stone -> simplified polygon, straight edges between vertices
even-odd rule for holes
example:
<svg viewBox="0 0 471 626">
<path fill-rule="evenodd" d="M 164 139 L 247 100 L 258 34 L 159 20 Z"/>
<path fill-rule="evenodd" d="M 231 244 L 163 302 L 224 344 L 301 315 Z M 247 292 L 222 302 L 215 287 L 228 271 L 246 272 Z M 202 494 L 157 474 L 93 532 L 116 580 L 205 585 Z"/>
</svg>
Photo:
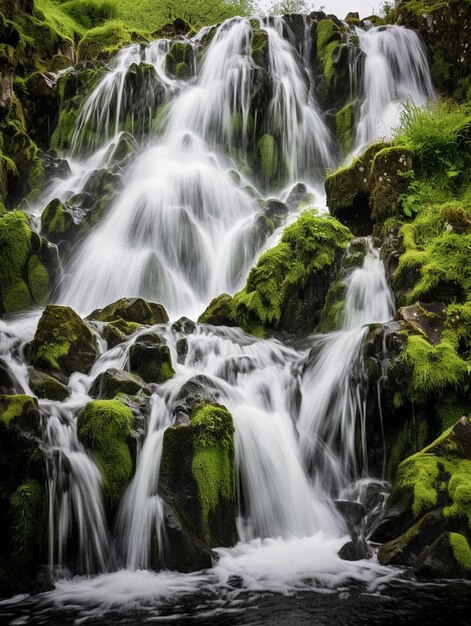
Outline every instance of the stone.
<svg viewBox="0 0 471 626">
<path fill-rule="evenodd" d="M 172 364 L 171 355 L 169 347 L 163 343 L 162 339 L 157 335 L 147 335 L 138 339 L 131 347 L 129 353 L 129 358 L 130 368 L 132 372 L 136 373 L 148 383 L 163 383 L 175 374 Z"/>
<path fill-rule="evenodd" d="M 426 303 L 418 302 L 413 305 L 405 307 L 401 307 L 396 314 L 395 319 L 399 320 L 403 320 L 413 326 L 419 333 L 423 333 L 432 345 L 439 345 L 445 322 L 445 318 L 444 311 L 447 306 L 443 303 Z"/>
<path fill-rule="evenodd" d="M 29 375 L 29 385 L 32 391 L 40 398 L 45 398 L 50 400 L 61 401 L 65 400 L 69 395 L 69 391 L 66 385 L 63 384 L 50 375 L 35 368 L 30 368 Z"/>
<path fill-rule="evenodd" d="M 69 307 L 53 305 L 48 305 L 40 318 L 34 338 L 26 347 L 26 357 L 29 364 L 55 377 L 64 382 L 75 372 L 88 373 L 99 355 L 97 344 L 91 331 L 78 315 Z"/>
<path fill-rule="evenodd" d="M 120 318 L 128 322 L 151 325 L 167 323 L 169 320 L 168 315 L 163 306 L 152 302 L 148 302 L 141 298 L 123 298 L 101 309 L 97 309 L 90 314 L 87 319 L 100 321 L 111 322 Z"/>
<path fill-rule="evenodd" d="M 89 395 L 94 398 L 103 399 L 111 399 L 120 394 L 126 394 L 132 396 L 136 396 L 143 393 L 150 393 L 146 383 L 143 379 L 136 375 L 126 371 L 113 368 L 110 368 L 96 377 L 89 390 Z"/>
</svg>

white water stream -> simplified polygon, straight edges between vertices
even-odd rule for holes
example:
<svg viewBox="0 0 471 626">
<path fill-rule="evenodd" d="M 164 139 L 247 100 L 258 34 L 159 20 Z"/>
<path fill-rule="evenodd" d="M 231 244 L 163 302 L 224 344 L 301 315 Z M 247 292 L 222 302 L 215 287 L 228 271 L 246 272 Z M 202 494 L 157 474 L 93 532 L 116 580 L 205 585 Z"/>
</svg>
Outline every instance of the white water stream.
<svg viewBox="0 0 471 626">
<path fill-rule="evenodd" d="M 374 562 L 343 562 L 336 553 L 347 539 L 345 526 L 331 500 L 366 471 L 365 400 L 359 378 L 361 345 L 369 323 L 387 321 L 393 314 L 393 304 L 378 251 L 369 243 L 363 265 L 348 276 L 345 314 L 340 331 L 313 337 L 315 358 L 273 340 L 258 340 L 236 329 L 200 327 L 188 337 L 188 352 L 184 363 L 177 363 L 176 342 L 179 337 L 169 326 L 158 328 L 170 346 L 176 374 L 152 396 L 145 436 L 141 442 L 135 475 L 121 503 L 116 530 L 107 528 L 100 493 L 101 474 L 76 437 L 75 414 L 90 399 L 88 391 L 95 377 L 111 367 L 126 369 L 131 340 L 111 350 L 99 339 L 102 354 L 88 376 L 74 373 L 69 382 L 70 397 L 64 403 L 40 401 L 49 458 L 50 524 L 50 559 L 52 567 L 67 567 L 69 550 L 74 549 L 79 572 L 97 573 L 123 566 L 125 570 L 74 583 L 58 582 L 57 598 L 108 604 L 157 598 L 194 590 L 204 578 L 140 571 L 151 566 L 150 545 L 154 531 L 163 550 L 162 503 L 156 492 L 164 431 L 173 421 L 172 404 L 183 384 L 198 373 L 210 378 L 234 418 L 237 483 L 240 504 L 238 527 L 240 542 L 234 549 L 219 549 L 220 560 L 210 574 L 223 584 L 232 575 L 240 576 L 248 587 L 283 588 L 303 578 L 318 578 L 330 586 L 347 579 L 371 580 L 388 572 Z M 106 165 L 110 146 L 119 140 L 123 120 L 144 115 L 148 135 L 140 137 L 140 150 L 124 171 L 123 188 L 104 219 L 80 247 L 71 262 L 57 301 L 84 314 L 124 296 L 138 296 L 163 303 L 172 317 L 197 315 L 217 293 L 237 291 L 262 249 L 276 240 L 277 232 L 254 246 L 248 234 L 260 209 L 251 192 L 258 186 L 246 173 L 252 123 L 251 95 L 257 70 L 251 57 L 253 29 L 248 19 L 235 19 L 220 25 L 194 78 L 180 82 L 165 74 L 166 41 L 157 42 L 143 51 L 136 45 L 119 53 L 113 67 L 89 96 L 80 114 L 73 142 L 70 179 L 55 182 L 44 199 L 67 198 L 81 190 L 92 172 Z M 282 18 L 261 25 L 268 38 L 268 73 L 271 79 L 267 132 L 275 135 L 291 184 L 303 179 L 312 186 L 321 180 L 311 174 L 334 164 L 331 135 L 313 98 L 302 58 L 283 36 Z M 415 33 L 394 27 L 358 33 L 365 55 L 365 97 L 357 127 L 357 146 L 387 133 L 397 121 L 398 101 L 409 98 L 418 103 L 433 95 L 425 58 Z M 38 312 L 9 322 L 0 321 L 0 353 L 16 379 L 18 390 L 31 393 L 21 347 L 34 335 Z M 131 102 L 125 86 L 128 68 L 141 62 L 152 64 L 162 90 L 144 103 Z M 162 135 L 154 136 L 152 118 L 157 100 L 167 104 Z M 355 448 L 356 432 L 361 434 L 361 451 Z M 191 42 L 196 51 L 202 36 Z"/>
</svg>

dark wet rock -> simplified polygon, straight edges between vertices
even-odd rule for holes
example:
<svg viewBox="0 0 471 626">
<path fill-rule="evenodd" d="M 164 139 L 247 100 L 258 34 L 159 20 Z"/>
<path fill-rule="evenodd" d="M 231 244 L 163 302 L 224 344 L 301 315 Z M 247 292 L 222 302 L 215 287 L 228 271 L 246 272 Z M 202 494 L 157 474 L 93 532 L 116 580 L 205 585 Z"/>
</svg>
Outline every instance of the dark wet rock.
<svg viewBox="0 0 471 626">
<path fill-rule="evenodd" d="M 176 570 L 182 572 L 192 572 L 210 568 L 213 562 L 211 551 L 200 538 L 182 525 L 172 507 L 164 501 L 164 530 L 166 537 L 168 550 L 167 548 L 162 556 L 162 547 L 158 545 L 155 550 L 156 558 L 156 568 L 164 567 L 170 570 Z"/>
<path fill-rule="evenodd" d="M 9 394 L 14 392 L 15 387 L 14 380 L 5 361 L 2 359 L 0 359 L 0 394 Z"/>
<path fill-rule="evenodd" d="M 107 306 L 102 309 L 98 309 L 92 312 L 87 319 L 102 321 L 111 322 L 120 318 L 128 322 L 151 325 L 167 323 L 169 319 L 164 307 L 159 304 L 145 301 L 141 298 L 123 298 Z"/>
<path fill-rule="evenodd" d="M 292 189 L 289 194 L 286 200 L 286 205 L 291 209 L 295 209 L 299 208 L 300 204 L 308 198 L 309 194 L 306 185 L 303 183 L 297 183 Z"/>
<path fill-rule="evenodd" d="M 66 385 L 63 384 L 53 377 L 46 373 L 34 368 L 30 368 L 29 375 L 29 385 L 32 391 L 40 398 L 46 398 L 50 400 L 63 401 L 69 396 L 69 391 Z"/>
<path fill-rule="evenodd" d="M 184 363 L 186 358 L 188 354 L 188 341 L 186 337 L 181 337 L 183 338 L 178 339 L 176 343 L 176 347 L 178 359 L 179 364 L 180 363 Z"/>
<path fill-rule="evenodd" d="M 141 377 L 148 383 L 163 383 L 174 375 L 174 370 L 172 364 L 170 349 L 158 334 L 146 334 L 138 339 L 131 347 L 129 353 L 129 358 L 130 368 L 132 372 L 137 374 Z"/>
<path fill-rule="evenodd" d="M 184 419 L 188 422 L 191 414 L 195 406 L 204 402 L 209 403 L 216 403 L 219 397 L 219 393 L 215 385 L 211 379 L 205 376 L 200 374 L 189 379 L 183 384 L 175 398 L 172 409 L 174 415 L 180 415 L 180 420 Z M 183 416 L 187 416 L 185 419 Z"/>
<path fill-rule="evenodd" d="M 409 306 L 400 308 L 397 312 L 396 319 L 403 320 L 416 328 L 419 333 L 423 333 L 432 345 L 436 345 L 440 342 L 445 323 L 445 318 L 444 311 L 447 306 L 443 303 L 427 303 L 419 302 Z"/>
<path fill-rule="evenodd" d="M 430 547 L 425 549 L 423 553 L 419 559 L 415 569 L 417 575 L 427 578 L 450 579 L 458 579 L 471 578 L 471 549 L 468 541 L 462 534 L 447 532 L 441 535 Z"/>
<path fill-rule="evenodd" d="M 180 333 L 187 336 L 193 334 L 196 330 L 196 325 L 193 321 L 186 317 L 181 317 L 180 319 L 173 323 L 172 328 L 172 332 Z"/>
<path fill-rule="evenodd" d="M 91 386 L 89 391 L 89 395 L 94 398 L 103 399 L 111 399 L 120 394 L 124 394 L 134 396 L 144 393 L 150 393 L 146 383 L 143 379 L 136 375 L 126 371 L 113 368 L 110 368 L 96 377 Z"/>
</svg>

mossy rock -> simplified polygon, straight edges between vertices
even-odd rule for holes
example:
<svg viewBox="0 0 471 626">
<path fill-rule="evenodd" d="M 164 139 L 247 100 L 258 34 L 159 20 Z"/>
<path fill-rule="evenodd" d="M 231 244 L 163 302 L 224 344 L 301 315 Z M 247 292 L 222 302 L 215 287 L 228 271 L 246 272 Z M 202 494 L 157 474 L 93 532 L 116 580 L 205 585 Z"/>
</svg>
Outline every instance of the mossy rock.
<svg viewBox="0 0 471 626">
<path fill-rule="evenodd" d="M 24 582 L 35 577 L 41 565 L 46 563 L 48 544 L 48 497 L 44 483 L 34 479 L 28 479 L 17 488 L 10 498 L 10 553 L 16 578 L 23 578 Z"/>
<path fill-rule="evenodd" d="M 119 317 L 118 319 L 112 322 L 105 324 L 103 331 L 103 337 L 107 342 L 108 348 L 110 349 L 124 342 L 135 332 L 141 328 L 141 325 L 133 322 L 128 322 Z"/>
<path fill-rule="evenodd" d="M 57 198 L 50 201 L 41 214 L 41 233 L 45 235 L 50 241 L 57 244 L 65 238 L 70 236 L 71 232 L 75 226 L 72 214 L 60 200 Z"/>
<path fill-rule="evenodd" d="M 209 548 L 220 546 L 232 546 L 237 540 L 236 521 L 236 496 L 235 491 L 233 427 L 232 417 L 225 407 L 215 404 L 202 403 L 194 407 L 189 425 L 174 426 L 165 430 L 158 490 L 166 502 L 170 505 L 184 529 L 192 536 Z"/>
<path fill-rule="evenodd" d="M 419 562 L 416 568 L 417 574 L 424 577 L 429 578 L 451 579 L 455 578 L 464 579 L 466 578 L 471 579 L 471 549 L 467 538 L 460 533 L 446 532 L 441 535 L 430 547 L 422 557 Z"/>
<path fill-rule="evenodd" d="M 408 188 L 410 179 L 413 175 L 413 152 L 407 148 L 402 146 L 387 147 L 376 153 L 371 167 L 370 182 L 370 202 L 372 219 L 377 223 L 382 222 L 391 217 L 399 217 L 403 215 L 403 211 L 400 198 Z"/>
<path fill-rule="evenodd" d="M 27 215 L 20 211 L 13 211 L 0 216 L 0 246 L 2 253 L 0 260 L 0 313 L 14 313 L 25 309 L 35 304 L 41 304 L 49 294 L 51 281 L 49 270 L 44 263 L 44 253 L 48 256 L 48 251 L 43 244 L 44 243 L 32 229 Z"/>
<path fill-rule="evenodd" d="M 35 368 L 31 368 L 29 374 L 29 385 L 32 391 L 40 398 L 46 398 L 50 400 L 63 401 L 69 396 L 69 391 L 67 387 L 52 376 Z"/>
<path fill-rule="evenodd" d="M 321 217 L 311 210 L 303 213 L 294 224 L 285 229 L 279 244 L 262 255 L 257 264 L 250 272 L 244 289 L 235 295 L 232 302 L 233 314 L 236 324 L 249 332 L 262 335 L 269 329 L 296 332 L 313 330 L 318 323 L 327 292 L 337 272 L 340 259 L 351 237 L 350 231 L 332 217 Z"/>
<path fill-rule="evenodd" d="M 149 390 L 144 380 L 138 376 L 122 370 L 111 368 L 102 373 L 97 376 L 90 387 L 89 396 L 100 399 L 112 399 L 121 394 L 133 396 L 149 393 Z"/>
<path fill-rule="evenodd" d="M 168 346 L 164 344 L 159 335 L 146 335 L 135 342 L 131 347 L 129 353 L 129 363 L 131 371 L 137 374 L 148 383 L 163 383 L 174 375 L 170 350 Z"/>
<path fill-rule="evenodd" d="M 347 104 L 335 114 L 335 127 L 337 139 L 339 143 L 341 154 L 345 156 L 349 154 L 353 148 L 354 142 L 355 105 L 356 104 L 352 102 Z"/>
<path fill-rule="evenodd" d="M 221 294 L 212 300 L 205 311 L 198 317 L 198 323 L 210 324 L 218 326 L 232 326 L 236 325 L 236 321 L 234 315 L 232 295 L 227 294 Z"/>
<path fill-rule="evenodd" d="M 380 563 L 411 564 L 420 569 L 431 548 L 444 532 L 464 533 L 465 540 L 469 540 L 471 533 L 471 421 L 463 416 L 456 424 L 425 449 L 401 463 L 391 495 L 388 501 L 384 518 L 375 536 L 379 540 L 389 539 L 389 542 L 382 546 L 378 554 Z M 431 569 L 428 575 L 435 575 Z M 436 545 L 431 552 L 438 550 Z"/>
<path fill-rule="evenodd" d="M 96 342 L 91 331 L 78 315 L 70 307 L 48 305 L 41 316 L 33 341 L 27 345 L 26 355 L 29 364 L 34 366 L 59 379 L 65 381 L 75 372 L 88 373 L 98 357 L 98 350 Z"/>
<path fill-rule="evenodd" d="M 86 448 L 90 450 L 103 476 L 103 496 L 107 513 L 111 516 L 119 503 L 123 494 L 133 475 L 133 464 L 129 441 L 132 433 L 134 418 L 132 410 L 120 401 L 116 400 L 96 400 L 89 403 L 79 412 L 77 419 L 77 431 L 79 438 Z"/>
<path fill-rule="evenodd" d="M 349 227 L 356 236 L 363 236 L 371 234 L 373 225 L 370 207 L 371 179 L 372 166 L 376 155 L 390 145 L 383 142 L 372 145 L 350 165 L 342 168 L 326 177 L 325 186 L 327 205 L 332 215 Z"/>
<path fill-rule="evenodd" d="M 110 322 L 121 319 L 127 322 L 150 325 L 161 324 L 166 324 L 169 320 L 168 315 L 163 306 L 159 304 L 145 301 L 141 298 L 123 298 L 103 308 L 93 311 L 87 318 L 91 320 Z"/>
<path fill-rule="evenodd" d="M 175 41 L 172 44 L 165 58 L 165 66 L 166 72 L 170 75 L 183 80 L 188 78 L 193 74 L 194 58 L 193 48 L 190 43 L 183 41 Z"/>
</svg>

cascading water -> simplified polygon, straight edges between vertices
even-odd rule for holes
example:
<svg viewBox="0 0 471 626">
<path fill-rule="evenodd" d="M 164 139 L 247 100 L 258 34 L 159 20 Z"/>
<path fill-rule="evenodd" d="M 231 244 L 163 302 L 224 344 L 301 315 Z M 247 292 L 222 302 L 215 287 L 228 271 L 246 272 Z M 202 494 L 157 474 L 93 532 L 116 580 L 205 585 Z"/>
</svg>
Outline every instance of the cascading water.
<svg viewBox="0 0 471 626">
<path fill-rule="evenodd" d="M 393 315 L 393 304 L 378 251 L 369 240 L 363 265 L 348 274 L 342 330 L 312 337 L 313 353 L 290 348 L 275 340 L 258 340 L 238 330 L 200 325 L 188 338 L 188 352 L 183 363 L 177 360 L 177 334 L 170 325 L 156 327 L 170 347 L 176 374 L 152 395 L 145 432 L 139 442 L 135 474 L 120 504 L 116 529 L 108 529 L 101 499 L 101 474 L 78 440 L 76 414 L 90 399 L 90 386 L 97 375 L 112 367 L 127 369 L 130 347 L 142 331 L 111 350 L 99 339 L 101 354 L 89 375 L 75 373 L 68 382 L 70 397 L 62 403 L 39 400 L 48 466 L 50 505 L 50 565 L 66 568 L 71 550 L 76 552 L 73 561 L 80 572 L 104 572 L 121 566 L 127 569 L 78 584 L 78 593 L 108 601 L 113 586 L 137 599 L 171 596 L 169 588 L 186 593 L 202 583 L 203 577 L 180 578 L 159 573 L 158 592 L 152 588 L 157 578 L 138 570 L 156 565 L 150 554 L 157 544 L 160 565 L 165 566 L 164 504 L 157 492 L 164 431 L 176 421 L 172 410 L 180 388 L 191 378 L 203 374 L 217 390 L 218 401 L 234 415 L 239 543 L 234 549 L 218 549 L 219 561 L 211 574 L 224 586 L 232 575 L 241 577 L 248 585 L 275 588 L 320 575 L 334 585 L 349 578 L 368 579 L 385 572 L 374 563 L 360 566 L 342 561 L 337 555 L 346 537 L 346 526 L 334 507 L 333 497 L 357 498 L 359 486 L 350 484 L 366 474 L 365 409 L 361 377 L 361 348 L 369 323 L 386 321 Z M 173 318 L 183 313 L 191 317 L 203 310 L 213 296 L 239 289 L 258 254 L 278 236 L 276 231 L 268 237 L 254 236 L 254 225 L 261 212 L 256 187 L 264 183 L 262 175 L 254 182 L 244 173 L 251 170 L 250 154 L 274 140 L 286 182 L 317 182 L 332 162 L 332 138 L 313 97 L 312 76 L 304 67 L 309 57 L 309 41 L 303 42 L 303 58 L 285 36 L 283 19 L 257 19 L 258 30 L 249 19 L 232 19 L 219 26 L 194 76 L 188 81 L 171 78 L 164 67 L 170 42 L 161 40 L 144 49 L 136 45 L 120 52 L 81 110 L 71 148 L 71 178 L 55 181 L 42 200 L 67 199 L 81 191 L 94 170 L 105 166 L 123 131 L 138 135 L 138 154 L 124 167 L 122 191 L 104 218 L 72 258 L 57 300 L 83 314 L 123 297 L 139 296 L 164 303 Z M 424 53 L 415 33 L 396 27 L 358 32 L 365 57 L 364 77 L 365 97 L 357 127 L 357 147 L 389 132 L 397 122 L 398 102 L 410 99 L 419 104 L 433 94 Z M 22 348 L 33 336 L 38 313 L 6 323 L 0 320 L 0 353 L 13 374 L 18 391 L 31 394 Z M 263 122 L 263 136 L 253 145 L 257 113 L 251 104 L 260 77 L 265 78 L 263 97 L 269 114 Z M 128 90 L 131 71 L 144 63 L 155 68 L 149 92 Z M 253 59 L 254 36 L 265 32 L 268 44 L 267 66 L 261 71 Z M 190 41 L 195 52 L 207 33 L 207 29 Z M 70 600 L 68 584 L 58 583 L 59 595 Z M 355 439 L 361 434 L 360 463 Z"/>
<path fill-rule="evenodd" d="M 389 26 L 372 28 L 368 30 L 356 29 L 360 42 L 361 49 L 365 54 L 363 73 L 363 90 L 364 98 L 356 128 L 356 150 L 358 154 L 366 145 L 379 138 L 390 139 L 393 131 L 399 124 L 402 107 L 406 101 L 418 106 L 422 106 L 435 96 L 431 80 L 426 51 L 417 33 L 399 26 L 391 25 Z"/>
<path fill-rule="evenodd" d="M 367 324 L 388 321 L 394 315 L 394 305 L 382 262 L 379 257 L 379 253 L 368 239 L 368 250 L 361 268 L 356 268 L 348 278 L 343 320 L 340 331 L 318 336 L 314 343 L 314 356 L 308 365 L 303 377 L 302 392 L 303 397 L 299 421 L 300 443 L 304 458 L 310 466 L 316 481 L 333 491 L 341 489 L 358 475 L 356 441 L 358 429 L 361 434 L 361 447 L 363 470 L 367 471 L 366 460 L 365 423 L 365 400 L 362 393 L 364 382 L 360 377 L 354 376 L 355 368 L 361 366 L 360 351 L 363 340 L 368 330 Z M 341 449 L 336 445 L 340 441 Z"/>
</svg>

